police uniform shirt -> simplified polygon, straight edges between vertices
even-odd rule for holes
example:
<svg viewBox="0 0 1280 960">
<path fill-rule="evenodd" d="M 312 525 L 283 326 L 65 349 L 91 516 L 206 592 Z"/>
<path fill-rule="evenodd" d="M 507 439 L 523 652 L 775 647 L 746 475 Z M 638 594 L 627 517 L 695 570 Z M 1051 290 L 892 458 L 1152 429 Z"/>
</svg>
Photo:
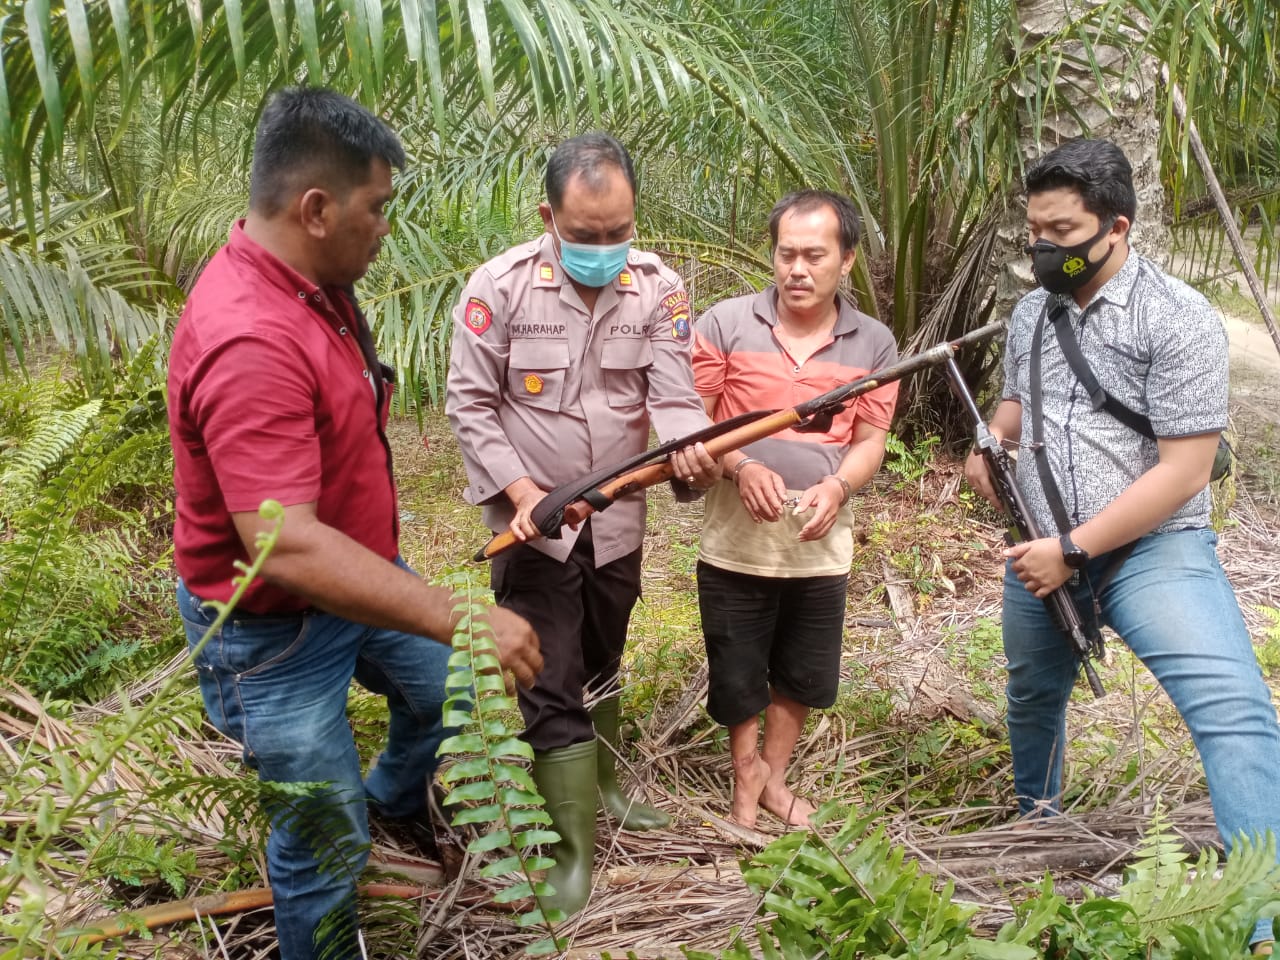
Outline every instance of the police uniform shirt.
<svg viewBox="0 0 1280 960">
<path fill-rule="evenodd" d="M 544 491 L 634 455 L 648 448 L 651 423 L 663 443 L 705 427 L 709 421 L 694 389 L 690 360 L 692 333 L 689 299 L 680 278 L 651 253 L 632 250 L 622 273 L 599 293 L 594 312 L 588 311 L 559 263 L 550 233 L 511 249 L 480 267 L 466 284 L 454 312 L 454 334 L 445 408 L 460 445 L 468 480 L 465 499 L 484 508 L 484 522 L 494 531 L 506 530 L 515 512 L 503 488 L 526 474 Z M 591 519 L 597 567 L 639 548 L 644 533 L 645 497 L 642 491 L 625 497 Z M 578 535 L 566 526 L 560 539 L 536 540 L 534 547 L 559 560 L 566 559 Z"/>
</svg>

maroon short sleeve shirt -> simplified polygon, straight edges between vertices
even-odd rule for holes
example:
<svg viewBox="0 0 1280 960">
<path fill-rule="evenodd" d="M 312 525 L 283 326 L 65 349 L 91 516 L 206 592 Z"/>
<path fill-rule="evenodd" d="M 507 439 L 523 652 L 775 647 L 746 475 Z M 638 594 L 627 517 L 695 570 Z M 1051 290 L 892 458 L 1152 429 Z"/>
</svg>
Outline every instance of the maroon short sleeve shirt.
<svg viewBox="0 0 1280 960">
<path fill-rule="evenodd" d="M 257 510 L 263 500 L 274 499 L 286 506 L 314 502 L 320 519 L 387 559 L 397 556 L 398 524 L 395 487 L 385 430 L 391 387 L 376 364 L 366 360 L 358 339 L 364 320 L 345 290 L 314 285 L 246 236 L 242 221 L 203 271 L 188 300 L 174 336 L 168 376 L 170 433 L 174 456 L 176 493 L 175 562 L 189 590 L 203 599 L 227 600 L 233 591 L 234 561 L 248 558 L 230 515 Z M 252 613 L 289 612 L 307 607 L 304 599 L 258 580 L 251 587 L 240 607 Z"/>
</svg>

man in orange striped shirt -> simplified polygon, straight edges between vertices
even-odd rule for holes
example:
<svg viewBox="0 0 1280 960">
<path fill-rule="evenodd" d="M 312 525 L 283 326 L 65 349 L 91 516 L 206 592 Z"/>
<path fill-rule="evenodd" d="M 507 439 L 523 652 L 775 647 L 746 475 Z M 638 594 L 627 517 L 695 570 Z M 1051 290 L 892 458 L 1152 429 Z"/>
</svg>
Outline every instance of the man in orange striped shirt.
<svg viewBox="0 0 1280 960">
<path fill-rule="evenodd" d="M 862 396 L 821 432 L 785 431 L 725 456 L 725 476 L 708 492 L 697 573 L 710 680 L 707 712 L 729 730 L 734 769 L 733 820 L 753 827 L 760 805 L 790 826 L 805 826 L 815 808 L 788 788 L 784 775 L 810 709 L 830 707 L 836 699 L 848 575 L 852 559 L 852 493 L 868 482 L 880 466 L 897 396 L 896 381 Z M 853 266 L 861 224 L 852 202 L 836 193 L 808 190 L 784 196 L 770 215 L 775 283 L 761 292 L 724 301 L 711 308 L 697 323 L 694 356 L 695 385 L 711 418 L 720 421 L 749 410 L 788 407 L 894 362 L 898 352 L 890 330 L 858 310 L 837 290 Z M 760 713 L 764 716 L 764 748 L 758 748 Z"/>
</svg>

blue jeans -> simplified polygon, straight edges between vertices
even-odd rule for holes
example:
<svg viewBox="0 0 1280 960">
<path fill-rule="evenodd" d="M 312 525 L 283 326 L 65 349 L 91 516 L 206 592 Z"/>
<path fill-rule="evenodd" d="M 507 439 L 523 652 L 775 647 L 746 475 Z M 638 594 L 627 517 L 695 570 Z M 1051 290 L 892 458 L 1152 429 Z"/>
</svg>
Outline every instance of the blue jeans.
<svg viewBox="0 0 1280 960">
<path fill-rule="evenodd" d="M 213 726 L 243 745 L 245 762 L 266 782 L 311 785 L 287 797 L 271 791 L 265 804 L 271 823 L 267 859 L 282 960 L 323 957 L 344 960 L 361 957 L 355 903 L 356 882 L 367 861 L 370 837 L 366 806 L 373 801 L 385 815 L 396 817 L 422 813 L 439 743 L 452 732 L 441 724 L 449 646 L 426 638 L 365 626 L 315 610 L 299 615 L 231 617 L 195 658 L 201 694 Z M 364 782 L 346 711 L 351 678 L 388 700 L 390 719 L 386 747 Z M 189 645 L 194 647 L 216 616 L 179 582 L 177 597 Z"/>
<path fill-rule="evenodd" d="M 1209 529 L 1197 529 L 1145 536 L 1099 597 L 1102 622 L 1112 627 L 1161 684 L 1188 726 L 1204 768 L 1215 818 L 1227 853 L 1238 836 L 1260 837 L 1270 829 L 1280 840 L 1280 792 L 1275 789 L 1276 770 L 1280 770 L 1280 726 L 1235 597 L 1216 555 L 1217 536 Z M 1061 796 L 1066 709 L 1078 664 L 1040 602 L 1005 568 L 1003 636 L 1008 663 L 1008 717 L 1016 793 L 1022 814 L 1057 811 Z M 1091 593 L 1084 583 L 1073 592 L 1085 620 L 1093 616 Z M 1094 583 L 1099 582 L 1108 557 L 1092 559 L 1087 570 Z M 1252 939 L 1270 939 L 1271 921 L 1261 921 Z"/>
</svg>

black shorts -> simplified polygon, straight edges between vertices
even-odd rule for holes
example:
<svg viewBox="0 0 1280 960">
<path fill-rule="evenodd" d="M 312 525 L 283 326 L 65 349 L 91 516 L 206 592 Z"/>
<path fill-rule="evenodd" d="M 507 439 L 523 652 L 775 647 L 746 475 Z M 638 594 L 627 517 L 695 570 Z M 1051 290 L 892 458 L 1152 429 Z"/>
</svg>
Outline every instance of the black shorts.
<svg viewBox="0 0 1280 960">
<path fill-rule="evenodd" d="M 788 579 L 756 576 L 728 571 L 699 561 L 697 567 L 700 609 L 709 669 L 708 714 L 721 725 L 734 726 L 760 714 L 770 702 L 770 685 L 787 697 L 813 709 L 833 706 L 838 689 L 841 646 L 843 637 L 848 575 L 835 575 Z"/>
</svg>

